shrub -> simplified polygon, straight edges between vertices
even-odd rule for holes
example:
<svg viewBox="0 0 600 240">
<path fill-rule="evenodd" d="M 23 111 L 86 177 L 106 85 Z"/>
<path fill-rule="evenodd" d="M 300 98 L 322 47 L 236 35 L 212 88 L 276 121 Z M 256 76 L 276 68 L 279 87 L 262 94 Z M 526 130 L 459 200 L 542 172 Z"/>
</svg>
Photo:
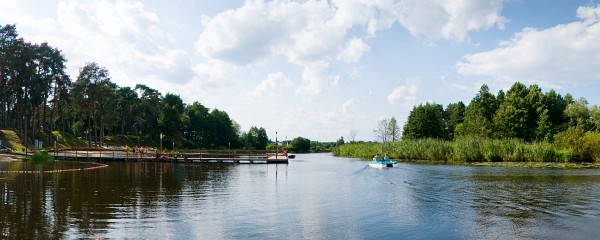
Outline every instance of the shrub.
<svg viewBox="0 0 600 240">
<path fill-rule="evenodd" d="M 582 150 L 581 154 L 584 159 L 596 162 L 600 162 L 600 133 L 594 132 L 588 132 L 583 136 L 582 141 Z"/>
<path fill-rule="evenodd" d="M 53 160 L 53 156 L 48 153 L 49 152 L 43 151 L 37 151 L 32 155 L 31 155 L 29 159 L 34 162 L 44 162 L 51 161 Z"/>
</svg>

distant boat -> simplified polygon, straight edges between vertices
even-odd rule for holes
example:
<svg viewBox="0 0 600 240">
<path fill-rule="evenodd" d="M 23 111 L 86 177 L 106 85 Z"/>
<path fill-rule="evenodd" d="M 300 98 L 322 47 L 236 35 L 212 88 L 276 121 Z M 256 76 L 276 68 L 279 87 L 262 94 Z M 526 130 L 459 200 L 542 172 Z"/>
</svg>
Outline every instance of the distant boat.
<svg viewBox="0 0 600 240">
<path fill-rule="evenodd" d="M 379 157 L 375 157 L 370 163 L 369 161 L 369 166 L 376 168 L 393 168 L 398 163 L 394 161 L 393 161 L 389 158 L 383 159 Z"/>
<path fill-rule="evenodd" d="M 288 155 L 288 158 L 293 159 L 295 158 L 295 155 L 291 154 L 292 155 Z"/>
</svg>

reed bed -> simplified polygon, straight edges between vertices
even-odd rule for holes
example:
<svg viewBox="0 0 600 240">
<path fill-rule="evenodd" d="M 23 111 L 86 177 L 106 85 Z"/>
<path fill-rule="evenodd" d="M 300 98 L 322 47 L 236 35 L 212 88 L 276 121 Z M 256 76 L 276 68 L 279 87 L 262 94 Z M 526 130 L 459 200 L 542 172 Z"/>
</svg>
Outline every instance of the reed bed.
<svg viewBox="0 0 600 240">
<path fill-rule="evenodd" d="M 377 153 L 390 155 L 392 158 L 397 159 L 413 161 L 438 161 L 459 163 L 464 162 L 572 162 L 579 161 L 578 155 L 571 150 L 560 149 L 553 144 L 546 142 L 539 142 L 529 143 L 516 139 L 461 138 L 453 141 L 448 141 L 436 139 L 427 139 L 405 140 L 396 142 L 380 143 L 355 143 L 345 144 L 335 148 L 332 152 L 335 156 L 352 157 L 370 159 Z"/>
</svg>

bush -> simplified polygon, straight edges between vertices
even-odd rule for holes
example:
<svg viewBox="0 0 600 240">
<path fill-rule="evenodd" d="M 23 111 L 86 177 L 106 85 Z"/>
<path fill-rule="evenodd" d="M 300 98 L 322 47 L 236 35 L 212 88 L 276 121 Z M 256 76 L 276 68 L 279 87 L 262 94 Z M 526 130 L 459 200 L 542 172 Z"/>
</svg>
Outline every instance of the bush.
<svg viewBox="0 0 600 240">
<path fill-rule="evenodd" d="M 600 162 L 600 133 L 594 132 L 589 132 L 584 135 L 582 139 L 582 150 L 581 155 L 582 155 L 584 159 L 589 160 L 595 162 Z"/>
<path fill-rule="evenodd" d="M 49 152 L 43 151 L 37 151 L 32 155 L 31 155 L 29 159 L 34 162 L 46 162 L 51 161 L 53 160 L 53 156 L 48 153 Z"/>
</svg>

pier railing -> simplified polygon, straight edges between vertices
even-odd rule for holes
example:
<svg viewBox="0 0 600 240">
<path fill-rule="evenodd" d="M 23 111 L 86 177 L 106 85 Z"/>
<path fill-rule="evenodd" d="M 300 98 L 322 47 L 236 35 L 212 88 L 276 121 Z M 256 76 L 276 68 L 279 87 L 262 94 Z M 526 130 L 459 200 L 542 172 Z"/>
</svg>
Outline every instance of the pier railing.
<svg viewBox="0 0 600 240">
<path fill-rule="evenodd" d="M 151 149 L 139 151 L 135 151 L 124 149 L 67 148 L 69 149 L 62 149 L 51 152 L 56 159 L 67 160 L 83 160 L 106 161 L 177 161 L 200 162 L 229 162 L 242 163 L 246 162 L 253 163 L 263 162 L 268 163 L 287 163 L 288 159 L 286 154 L 279 153 L 275 158 L 275 152 L 255 150 L 181 150 L 177 152 L 170 152 L 160 153 Z"/>
</svg>

